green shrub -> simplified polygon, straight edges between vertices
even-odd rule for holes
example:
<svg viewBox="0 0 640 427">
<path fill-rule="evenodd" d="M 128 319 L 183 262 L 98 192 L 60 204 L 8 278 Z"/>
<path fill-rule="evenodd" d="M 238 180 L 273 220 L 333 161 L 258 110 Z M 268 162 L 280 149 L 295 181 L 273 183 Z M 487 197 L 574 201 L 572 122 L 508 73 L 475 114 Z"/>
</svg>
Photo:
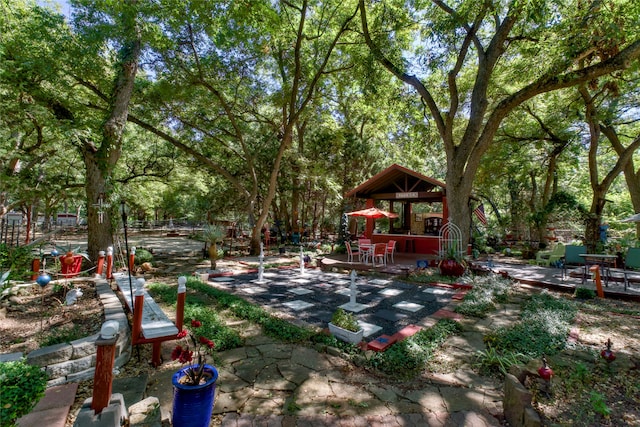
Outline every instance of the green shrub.
<svg viewBox="0 0 640 427">
<path fill-rule="evenodd" d="M 18 418 L 28 413 L 44 395 L 48 377 L 42 368 L 27 364 L 23 361 L 8 362 L 0 363 L 0 426 L 12 426 Z"/>
<path fill-rule="evenodd" d="M 521 321 L 508 327 L 503 327 L 485 336 L 484 340 L 487 345 L 496 349 L 500 354 L 513 353 L 521 353 L 533 358 L 541 357 L 543 354 L 552 355 L 564 349 L 569 331 L 577 310 L 573 302 L 560 298 L 556 298 L 544 292 L 533 296 L 524 304 L 521 316 Z"/>
<path fill-rule="evenodd" d="M 142 265 L 143 263 L 152 262 L 153 260 L 153 254 L 149 251 L 145 249 L 137 249 L 135 255 L 134 261 L 135 265 Z"/>
<path fill-rule="evenodd" d="M 575 291 L 574 296 L 579 299 L 593 299 L 597 296 L 596 295 L 595 291 L 591 289 L 579 287 L 577 287 Z"/>
<path fill-rule="evenodd" d="M 25 280 L 29 279 L 32 273 L 31 270 L 31 264 L 34 258 L 32 246 L 9 246 L 4 243 L 0 243 L 0 271 L 12 270 L 9 279 L 16 280 Z"/>
<path fill-rule="evenodd" d="M 529 359 L 527 356 L 521 353 L 513 353 L 509 352 L 502 354 L 492 347 L 488 347 L 485 351 L 478 351 L 476 354 L 476 360 L 475 365 L 482 373 L 489 374 L 495 374 L 499 373 L 505 376 L 508 372 L 510 367 L 522 363 L 526 363 Z"/>
<path fill-rule="evenodd" d="M 485 276 L 473 276 L 465 282 L 471 285 L 472 289 L 466 294 L 462 302 L 456 306 L 455 311 L 461 314 L 474 317 L 484 318 L 489 311 L 495 310 L 497 303 L 503 303 L 507 301 L 513 282 L 496 275 L 487 275 Z"/>
</svg>

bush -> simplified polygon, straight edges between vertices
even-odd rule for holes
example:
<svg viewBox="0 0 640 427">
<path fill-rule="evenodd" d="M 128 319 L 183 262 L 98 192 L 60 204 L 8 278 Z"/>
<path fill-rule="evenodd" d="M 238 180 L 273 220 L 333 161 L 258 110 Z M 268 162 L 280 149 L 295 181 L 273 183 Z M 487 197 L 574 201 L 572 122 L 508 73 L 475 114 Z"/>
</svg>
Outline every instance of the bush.
<svg viewBox="0 0 640 427">
<path fill-rule="evenodd" d="M 543 354 L 552 355 L 564 349 L 569 331 L 577 311 L 575 304 L 562 298 L 556 298 L 544 292 L 533 296 L 524 304 L 520 322 L 508 327 L 499 328 L 494 332 L 485 336 L 485 343 L 503 355 L 509 352 L 520 353 L 533 358 L 540 358 Z"/>
<path fill-rule="evenodd" d="M 153 261 L 153 254 L 149 251 L 145 249 L 137 249 L 135 255 L 134 261 L 135 265 L 141 265 L 144 263 Z"/>
<path fill-rule="evenodd" d="M 32 273 L 31 270 L 31 264 L 33 260 L 33 246 L 23 246 L 11 247 L 3 243 L 0 243 L 0 271 L 12 270 L 9 279 L 18 280 L 25 280 L 29 279 Z"/>
<path fill-rule="evenodd" d="M 591 289 L 585 288 L 577 287 L 574 294 L 575 298 L 580 299 L 594 299 L 596 295 L 595 291 Z"/>
<path fill-rule="evenodd" d="M 44 395 L 48 378 L 46 373 L 39 367 L 27 364 L 23 361 L 10 362 L 0 363 L 0 426 L 12 426 L 18 418 L 28 413 Z"/>
</svg>

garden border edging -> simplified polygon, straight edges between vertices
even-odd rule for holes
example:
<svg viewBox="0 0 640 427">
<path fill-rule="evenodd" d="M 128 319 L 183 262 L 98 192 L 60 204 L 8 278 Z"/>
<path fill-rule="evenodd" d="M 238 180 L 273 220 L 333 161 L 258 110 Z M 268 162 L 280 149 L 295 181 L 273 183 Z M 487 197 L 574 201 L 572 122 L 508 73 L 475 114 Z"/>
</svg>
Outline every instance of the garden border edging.
<svg viewBox="0 0 640 427">
<path fill-rule="evenodd" d="M 94 378 L 97 348 L 95 343 L 99 336 L 99 332 L 92 335 L 67 343 L 58 344 L 37 349 L 27 354 L 26 363 L 43 367 L 49 376 L 47 387 L 57 386 L 70 382 L 77 382 Z M 117 321 L 119 326 L 119 332 L 116 347 L 114 368 L 118 368 L 126 364 L 131 357 L 131 332 L 126 314 L 120 301 L 108 282 L 104 279 L 86 279 L 94 281 L 96 292 L 102 305 L 105 322 L 110 320 Z M 22 353 L 12 353 L 0 355 L 0 362 L 18 360 L 24 357 Z"/>
</svg>

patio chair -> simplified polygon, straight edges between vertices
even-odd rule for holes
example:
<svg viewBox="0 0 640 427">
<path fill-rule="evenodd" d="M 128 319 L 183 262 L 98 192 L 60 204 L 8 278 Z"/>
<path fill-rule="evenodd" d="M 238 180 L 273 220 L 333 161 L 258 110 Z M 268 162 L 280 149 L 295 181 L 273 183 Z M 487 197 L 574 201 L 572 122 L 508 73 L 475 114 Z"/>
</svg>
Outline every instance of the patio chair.
<svg viewBox="0 0 640 427">
<path fill-rule="evenodd" d="M 578 266 L 583 266 L 582 279 L 584 283 L 586 277 L 586 273 L 585 269 L 586 265 L 586 260 L 578 255 L 587 253 L 586 246 L 582 245 L 565 245 L 565 254 L 563 260 L 563 277 L 565 277 L 567 272 L 567 265 Z"/>
<path fill-rule="evenodd" d="M 629 248 L 626 255 L 624 265 L 624 288 L 626 292 L 629 284 L 629 275 L 640 270 L 640 248 Z"/>
<path fill-rule="evenodd" d="M 372 263 L 373 267 L 376 267 L 376 260 L 380 258 L 380 265 L 386 265 L 386 252 L 387 244 L 385 243 L 376 243 L 373 247 L 372 259 Z"/>
<path fill-rule="evenodd" d="M 347 262 L 349 263 L 353 263 L 354 254 L 358 256 L 360 261 L 361 253 L 359 250 L 353 250 L 351 246 L 350 242 L 346 241 L 345 244 L 347 251 L 348 259 L 347 257 Z"/>
<path fill-rule="evenodd" d="M 565 256 L 565 247 L 563 243 L 559 243 L 550 251 L 539 251 L 536 256 L 536 264 L 540 266 L 552 266 L 559 261 Z"/>
<path fill-rule="evenodd" d="M 394 258 L 394 254 L 396 249 L 397 241 L 393 240 L 389 240 L 387 243 L 386 250 L 386 255 L 391 257 L 391 262 L 395 264 Z"/>
</svg>

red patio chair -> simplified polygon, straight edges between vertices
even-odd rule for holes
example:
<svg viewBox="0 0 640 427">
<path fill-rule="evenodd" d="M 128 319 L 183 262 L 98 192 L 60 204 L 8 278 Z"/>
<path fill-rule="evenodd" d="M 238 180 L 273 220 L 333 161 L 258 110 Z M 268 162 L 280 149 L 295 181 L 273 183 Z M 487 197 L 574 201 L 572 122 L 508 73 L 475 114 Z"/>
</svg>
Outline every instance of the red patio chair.
<svg viewBox="0 0 640 427">
<path fill-rule="evenodd" d="M 398 243 L 394 240 L 390 240 L 387 242 L 386 251 L 386 255 L 391 257 L 391 263 L 395 263 L 394 259 L 394 255 L 396 248 L 396 244 Z"/>
<path fill-rule="evenodd" d="M 358 256 L 360 260 L 361 254 L 362 253 L 358 250 L 353 250 L 351 246 L 350 242 L 346 241 L 345 244 L 347 251 L 347 253 L 348 257 L 347 262 L 352 264 L 354 255 L 358 255 Z"/>
<path fill-rule="evenodd" d="M 376 265 L 376 259 L 380 259 L 380 265 L 386 265 L 386 253 L 387 244 L 385 243 L 376 243 L 373 248 L 372 260 L 372 264 L 374 268 Z"/>
</svg>

